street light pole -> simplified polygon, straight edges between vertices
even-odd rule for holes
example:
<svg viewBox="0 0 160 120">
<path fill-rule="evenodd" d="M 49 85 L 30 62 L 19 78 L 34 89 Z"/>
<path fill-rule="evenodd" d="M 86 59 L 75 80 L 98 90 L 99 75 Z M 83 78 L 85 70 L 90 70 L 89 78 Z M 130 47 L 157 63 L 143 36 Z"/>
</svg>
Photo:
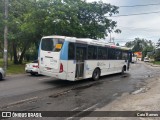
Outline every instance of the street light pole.
<svg viewBox="0 0 160 120">
<path fill-rule="evenodd" d="M 6 71 L 7 70 L 8 58 L 8 37 L 7 39 L 8 33 L 8 27 L 7 23 L 8 19 L 8 0 L 5 0 L 5 13 L 4 17 L 5 15 L 5 20 L 4 33 L 4 52 L 3 56 L 4 60 L 4 70 Z"/>
</svg>

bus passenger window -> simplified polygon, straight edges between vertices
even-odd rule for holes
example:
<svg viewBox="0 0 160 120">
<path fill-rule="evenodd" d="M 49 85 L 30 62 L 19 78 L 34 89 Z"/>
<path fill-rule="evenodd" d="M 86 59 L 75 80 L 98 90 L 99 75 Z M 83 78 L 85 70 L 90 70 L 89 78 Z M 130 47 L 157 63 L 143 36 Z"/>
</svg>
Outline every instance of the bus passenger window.
<svg viewBox="0 0 160 120">
<path fill-rule="evenodd" d="M 97 57 L 97 48 L 94 46 L 88 46 L 88 59 L 96 59 Z"/>
<path fill-rule="evenodd" d="M 98 59 L 101 60 L 102 58 L 102 60 L 107 58 L 107 52 L 105 48 L 101 47 L 99 47 L 98 50 Z"/>
<path fill-rule="evenodd" d="M 115 49 L 111 48 L 109 48 L 108 51 L 108 59 L 113 60 L 115 60 L 116 59 L 115 54 Z"/>
<path fill-rule="evenodd" d="M 128 56 L 127 52 L 124 52 L 123 50 L 122 54 L 122 58 L 123 60 L 127 60 L 127 56 Z"/>
<path fill-rule="evenodd" d="M 44 38 L 43 40 L 42 38 L 41 48 L 42 50 L 47 51 L 53 51 L 54 47 L 53 48 L 54 43 L 52 38 Z"/>
<path fill-rule="evenodd" d="M 75 47 L 74 43 L 69 43 L 68 52 L 68 59 L 70 60 L 74 60 L 75 56 Z"/>
<path fill-rule="evenodd" d="M 122 52 L 120 50 L 116 50 L 116 58 L 117 60 L 121 60 L 122 58 Z"/>
</svg>

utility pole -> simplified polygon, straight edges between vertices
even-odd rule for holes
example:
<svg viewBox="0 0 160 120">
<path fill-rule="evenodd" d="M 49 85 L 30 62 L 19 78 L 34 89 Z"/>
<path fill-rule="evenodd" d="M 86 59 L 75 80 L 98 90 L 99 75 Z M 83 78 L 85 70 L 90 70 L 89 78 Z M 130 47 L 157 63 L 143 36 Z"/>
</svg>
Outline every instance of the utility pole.
<svg viewBox="0 0 160 120">
<path fill-rule="evenodd" d="M 4 70 L 6 71 L 7 70 L 8 60 L 8 37 L 7 39 L 8 33 L 8 24 L 7 26 L 8 22 L 7 24 L 8 18 L 8 0 L 4 0 L 5 2 L 5 12 L 4 17 L 5 15 L 5 20 L 4 33 L 4 52 L 3 56 L 4 60 Z"/>
</svg>

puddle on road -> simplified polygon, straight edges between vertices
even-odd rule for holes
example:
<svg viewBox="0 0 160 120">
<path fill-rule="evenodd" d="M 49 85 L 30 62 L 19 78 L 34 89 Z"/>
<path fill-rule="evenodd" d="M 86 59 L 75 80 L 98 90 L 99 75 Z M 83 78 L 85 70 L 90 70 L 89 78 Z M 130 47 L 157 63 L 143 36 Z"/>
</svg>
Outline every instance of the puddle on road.
<svg viewBox="0 0 160 120">
<path fill-rule="evenodd" d="M 100 85 L 98 84 L 102 84 L 99 82 L 94 82 L 94 83 L 86 85 L 76 87 L 71 89 L 72 90 L 78 90 L 90 88 L 90 87 Z"/>
<path fill-rule="evenodd" d="M 146 87 L 142 87 L 144 88 L 141 88 L 131 93 L 131 94 L 135 95 L 136 94 L 143 93 L 147 92 L 150 88 Z"/>
<path fill-rule="evenodd" d="M 56 98 L 60 96 L 64 95 L 70 92 L 72 90 L 65 90 L 67 91 L 63 91 L 53 95 L 48 96 L 51 98 Z"/>
<path fill-rule="evenodd" d="M 118 93 L 115 93 L 111 96 L 115 97 L 113 96 L 118 96 Z"/>
<path fill-rule="evenodd" d="M 129 77 L 128 76 L 128 75 L 122 75 L 121 78 Z"/>
<path fill-rule="evenodd" d="M 93 86 L 96 86 L 103 83 L 100 82 L 96 82 L 89 84 L 80 86 L 74 87 L 70 89 L 57 93 L 53 95 L 48 96 L 51 98 L 56 98 L 60 96 L 64 95 L 74 90 L 80 90 L 89 88 Z"/>
<path fill-rule="evenodd" d="M 150 78 L 154 76 L 150 74 L 143 76 L 146 78 Z"/>
</svg>

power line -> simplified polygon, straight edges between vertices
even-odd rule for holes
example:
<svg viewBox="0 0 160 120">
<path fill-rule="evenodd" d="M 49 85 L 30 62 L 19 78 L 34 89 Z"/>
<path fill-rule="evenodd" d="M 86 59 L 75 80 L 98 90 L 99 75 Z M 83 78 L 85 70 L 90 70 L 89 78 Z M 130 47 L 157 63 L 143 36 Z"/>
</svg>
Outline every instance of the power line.
<svg viewBox="0 0 160 120">
<path fill-rule="evenodd" d="M 155 6 L 160 5 L 160 3 L 156 3 L 158 4 L 149 4 L 141 5 L 137 5 L 125 6 L 118 6 L 121 7 L 137 7 L 150 6 Z"/>
<path fill-rule="evenodd" d="M 108 17 L 122 17 L 133 16 L 140 15 L 151 14 L 160 13 L 160 11 L 154 11 L 156 12 L 151 12 L 141 13 L 133 14 L 123 15 L 111 16 L 105 16 Z"/>
</svg>

